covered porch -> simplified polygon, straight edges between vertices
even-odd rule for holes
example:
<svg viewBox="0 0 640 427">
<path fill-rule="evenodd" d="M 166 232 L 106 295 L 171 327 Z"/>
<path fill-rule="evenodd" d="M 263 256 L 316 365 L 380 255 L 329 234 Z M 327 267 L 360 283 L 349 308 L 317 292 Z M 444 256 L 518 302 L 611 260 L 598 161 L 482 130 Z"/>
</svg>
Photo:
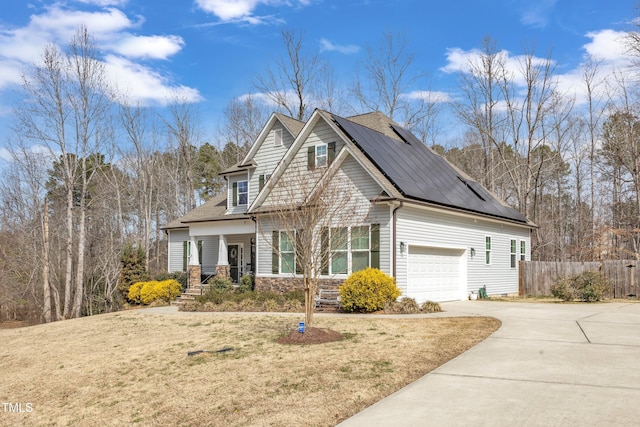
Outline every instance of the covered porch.
<svg viewBox="0 0 640 427">
<path fill-rule="evenodd" d="M 238 219 L 236 220 L 223 220 L 189 224 L 188 239 L 187 270 L 189 279 L 188 283 L 189 287 L 197 287 L 213 277 L 220 277 L 229 278 L 235 282 L 239 282 L 241 277 L 245 274 L 253 274 L 256 267 L 256 244 L 255 223 L 250 219 Z"/>
</svg>

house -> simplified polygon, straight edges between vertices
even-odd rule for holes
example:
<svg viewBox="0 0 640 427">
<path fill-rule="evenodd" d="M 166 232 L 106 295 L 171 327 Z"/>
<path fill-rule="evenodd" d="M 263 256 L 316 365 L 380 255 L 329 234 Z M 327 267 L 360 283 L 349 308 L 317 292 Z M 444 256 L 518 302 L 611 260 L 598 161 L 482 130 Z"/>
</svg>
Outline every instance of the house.
<svg viewBox="0 0 640 427">
<path fill-rule="evenodd" d="M 165 226 L 169 239 L 168 268 L 170 272 L 189 271 L 190 284 L 199 284 L 202 278 L 217 275 L 230 277 L 237 281 L 245 273 L 254 273 L 257 289 L 287 290 L 299 285 L 291 239 L 285 236 L 273 216 L 282 202 L 304 203 L 322 182 L 335 183 L 351 209 L 339 227 L 328 226 L 313 233 L 326 233 L 328 265 L 323 266 L 320 277 L 326 286 L 337 286 L 352 272 L 372 265 L 395 277 L 403 295 L 415 298 L 418 302 L 467 299 L 469 293 L 485 285 L 488 294 L 513 294 L 518 292 L 518 260 L 530 260 L 531 232 L 535 225 L 427 147 L 412 134 L 379 112 L 345 118 L 316 109 L 306 123 L 273 113 L 244 160 L 221 173 L 227 180 L 228 191 Z M 332 245 L 337 235 L 345 236 L 344 244 Z"/>
</svg>

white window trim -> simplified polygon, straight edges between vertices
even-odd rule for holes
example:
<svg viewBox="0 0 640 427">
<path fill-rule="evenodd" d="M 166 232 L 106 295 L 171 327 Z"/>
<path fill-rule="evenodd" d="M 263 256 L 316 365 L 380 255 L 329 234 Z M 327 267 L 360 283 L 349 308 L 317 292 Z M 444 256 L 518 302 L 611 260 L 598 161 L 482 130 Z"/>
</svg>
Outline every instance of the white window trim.
<svg viewBox="0 0 640 427">
<path fill-rule="evenodd" d="M 353 273 L 353 261 L 352 256 L 353 252 L 368 252 L 368 261 L 367 263 L 370 268 L 371 264 L 371 224 L 364 224 L 362 225 L 344 227 L 337 227 L 329 228 L 329 276 L 336 277 L 347 276 Z M 367 227 L 369 236 L 368 241 L 368 249 L 352 249 L 352 229 L 357 227 Z M 337 251 L 331 250 L 331 241 L 333 230 L 338 228 L 347 228 L 347 241 L 346 248 Z M 347 273 L 333 273 L 332 268 L 333 252 L 347 253 Z"/>
<path fill-rule="evenodd" d="M 318 168 L 323 168 L 328 166 L 328 144 L 324 143 L 323 144 L 319 144 L 315 145 L 315 167 Z M 321 146 L 325 148 L 325 154 L 319 157 L 318 150 Z M 319 158 L 324 158 L 324 164 L 322 165 L 319 164 Z"/>
<path fill-rule="evenodd" d="M 493 241 L 492 236 L 488 235 L 485 235 L 485 246 L 484 250 L 485 256 L 485 265 L 492 265 L 492 253 Z M 489 238 L 489 244 L 490 248 L 488 250 L 487 247 L 487 238 Z M 487 261 L 487 253 L 489 256 L 488 263 Z"/>
<path fill-rule="evenodd" d="M 510 255 L 509 260 L 510 264 L 510 268 L 514 269 L 517 268 L 518 254 L 519 249 L 518 244 L 518 240 L 514 238 L 513 238 L 511 239 L 510 240 Z"/>
<path fill-rule="evenodd" d="M 526 261 L 526 240 L 520 240 L 519 255 L 520 261 Z M 525 245 L 525 249 L 523 253 L 522 248 L 523 243 Z"/>
<path fill-rule="evenodd" d="M 278 270 L 280 274 L 296 274 L 296 260 L 297 256 L 296 251 L 296 231 L 293 232 L 293 247 L 292 251 L 283 251 L 282 248 L 283 235 L 289 238 L 289 234 L 285 231 L 279 231 L 278 253 L 279 263 Z M 286 271 L 288 272 L 283 272 L 283 253 L 293 253 L 293 261 L 292 272 Z"/>
<path fill-rule="evenodd" d="M 247 206 L 249 201 L 249 181 L 247 180 L 239 180 L 241 181 L 237 181 L 237 189 L 238 187 L 237 196 L 237 206 Z M 240 184 L 242 183 L 246 183 L 246 192 L 241 193 L 240 188 Z M 241 194 L 246 194 L 246 199 L 245 203 L 241 203 L 240 198 L 241 200 Z"/>
</svg>

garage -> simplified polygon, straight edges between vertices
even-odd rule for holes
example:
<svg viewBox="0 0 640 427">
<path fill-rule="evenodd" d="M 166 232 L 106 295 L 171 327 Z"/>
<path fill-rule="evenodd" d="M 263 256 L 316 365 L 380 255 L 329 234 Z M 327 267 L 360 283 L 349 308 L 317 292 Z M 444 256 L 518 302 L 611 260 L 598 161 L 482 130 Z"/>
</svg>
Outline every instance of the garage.
<svg viewBox="0 0 640 427">
<path fill-rule="evenodd" d="M 437 302 L 459 300 L 463 299 L 463 260 L 464 250 L 443 248 L 416 246 L 409 246 L 408 267 L 407 295 L 420 303 L 428 300 Z"/>
</svg>

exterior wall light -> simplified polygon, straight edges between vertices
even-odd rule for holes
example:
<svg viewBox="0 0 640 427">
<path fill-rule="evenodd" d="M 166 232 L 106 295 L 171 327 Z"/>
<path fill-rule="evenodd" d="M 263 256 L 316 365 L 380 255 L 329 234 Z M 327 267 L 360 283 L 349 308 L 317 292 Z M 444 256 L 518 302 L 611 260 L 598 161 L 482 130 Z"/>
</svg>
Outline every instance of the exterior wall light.
<svg viewBox="0 0 640 427">
<path fill-rule="evenodd" d="M 406 242 L 402 241 L 400 243 L 400 253 L 403 254 L 405 253 L 406 249 Z"/>
</svg>

